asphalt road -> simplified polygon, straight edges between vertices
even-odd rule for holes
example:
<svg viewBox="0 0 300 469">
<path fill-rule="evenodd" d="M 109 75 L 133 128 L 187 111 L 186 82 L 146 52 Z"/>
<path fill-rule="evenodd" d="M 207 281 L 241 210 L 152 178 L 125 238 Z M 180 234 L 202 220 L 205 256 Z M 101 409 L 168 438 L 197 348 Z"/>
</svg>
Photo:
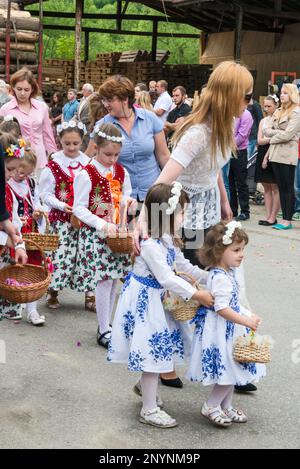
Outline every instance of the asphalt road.
<svg viewBox="0 0 300 469">
<path fill-rule="evenodd" d="M 235 401 L 249 416 L 248 424 L 234 425 L 225 430 L 214 427 L 200 416 L 200 407 L 210 389 L 191 383 L 184 379 L 185 368 L 177 369 L 186 384 L 182 390 L 161 387 L 161 393 L 165 403 L 165 409 L 180 422 L 177 428 L 164 430 L 142 425 L 138 421 L 141 400 L 131 391 L 137 375 L 128 372 L 125 366 L 108 364 L 105 350 L 97 345 L 95 339 L 97 326 L 95 314 L 83 310 L 83 295 L 65 291 L 61 299 L 63 306 L 59 311 L 50 311 L 41 304 L 40 311 L 46 315 L 46 325 L 41 328 L 33 327 L 24 320 L 17 323 L 3 319 L 0 323 L 0 345 L 6 347 L 6 364 L 0 364 L 0 448 L 144 448 L 148 449 L 167 448 L 299 448 L 300 405 L 299 400 L 300 378 L 300 292 L 299 284 L 300 223 L 295 223 L 296 229 L 283 233 L 257 225 L 257 218 L 262 215 L 263 207 L 252 207 L 251 221 L 243 223 L 248 229 L 250 238 L 245 265 L 248 296 L 253 310 L 262 316 L 264 320 L 260 332 L 270 334 L 275 340 L 272 361 L 268 366 L 268 376 L 259 383 L 257 392 L 250 395 L 235 395 Z"/>
</svg>

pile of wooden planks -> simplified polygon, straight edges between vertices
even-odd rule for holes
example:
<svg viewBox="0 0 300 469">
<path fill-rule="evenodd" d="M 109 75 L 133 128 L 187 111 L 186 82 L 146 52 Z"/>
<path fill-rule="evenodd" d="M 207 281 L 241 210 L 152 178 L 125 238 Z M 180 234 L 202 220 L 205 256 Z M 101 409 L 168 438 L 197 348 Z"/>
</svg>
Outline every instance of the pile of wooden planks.
<svg viewBox="0 0 300 469">
<path fill-rule="evenodd" d="M 15 71 L 23 66 L 30 68 L 33 72 L 37 72 L 37 59 L 36 46 L 38 41 L 39 19 L 31 16 L 29 12 L 24 11 L 20 11 L 17 3 L 12 3 L 11 12 L 10 48 L 10 73 L 14 73 Z M 4 0 L 0 0 L 0 77 L 5 79 L 6 36 L 7 14 L 7 2 Z"/>
</svg>

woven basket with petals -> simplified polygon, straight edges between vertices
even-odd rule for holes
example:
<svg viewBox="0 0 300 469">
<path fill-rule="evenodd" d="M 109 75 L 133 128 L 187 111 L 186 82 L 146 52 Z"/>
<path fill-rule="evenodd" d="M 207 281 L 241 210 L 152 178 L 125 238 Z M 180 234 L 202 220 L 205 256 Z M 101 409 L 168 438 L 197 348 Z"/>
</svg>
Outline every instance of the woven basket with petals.
<svg viewBox="0 0 300 469">
<path fill-rule="evenodd" d="M 242 363 L 252 362 L 257 363 L 266 363 L 270 362 L 271 358 L 270 349 L 270 345 L 267 343 L 263 343 L 259 344 L 255 342 L 254 334 L 248 343 L 242 343 L 242 341 L 235 343 L 233 351 L 233 357 L 235 361 Z"/>
<path fill-rule="evenodd" d="M 40 248 L 44 251 L 55 251 L 58 249 L 59 241 L 59 234 L 50 234 L 49 231 L 50 224 L 49 219 L 46 213 L 43 213 L 43 217 L 44 217 L 46 222 L 46 226 L 45 233 L 43 234 L 34 231 L 34 226 L 35 222 L 33 219 L 33 232 L 21 235 L 26 243 L 26 250 L 35 250 L 34 244 L 28 243 L 26 241 L 32 241 L 38 244 Z"/>
<path fill-rule="evenodd" d="M 30 241 L 34 247 L 35 250 L 39 250 L 41 253 L 43 261 L 43 266 L 38 266 L 29 264 L 21 265 L 12 265 L 4 267 L 0 271 L 0 296 L 13 303 L 19 304 L 33 302 L 41 298 L 46 293 L 51 279 L 51 275 L 48 269 L 46 258 L 40 246 L 33 241 Z M 17 282 L 28 283 L 28 285 L 10 285 L 6 284 L 6 280 L 10 278 L 16 280 Z"/>
<path fill-rule="evenodd" d="M 133 250 L 133 233 L 128 231 L 127 226 L 127 216 L 128 206 L 126 203 L 123 207 L 123 211 L 119 227 L 117 232 L 114 237 L 107 237 L 106 242 L 108 246 L 113 253 L 126 254 L 132 254 Z"/>
<path fill-rule="evenodd" d="M 193 300 L 186 301 L 168 291 L 164 297 L 163 304 L 166 309 L 171 312 L 175 320 L 183 321 L 187 321 L 191 320 L 195 316 L 196 312 L 199 307 L 199 303 L 197 301 Z M 186 273 L 182 272 L 176 272 L 177 275 L 183 278 L 193 285 L 196 289 L 200 290 L 201 288 L 196 280 L 190 275 Z"/>
</svg>

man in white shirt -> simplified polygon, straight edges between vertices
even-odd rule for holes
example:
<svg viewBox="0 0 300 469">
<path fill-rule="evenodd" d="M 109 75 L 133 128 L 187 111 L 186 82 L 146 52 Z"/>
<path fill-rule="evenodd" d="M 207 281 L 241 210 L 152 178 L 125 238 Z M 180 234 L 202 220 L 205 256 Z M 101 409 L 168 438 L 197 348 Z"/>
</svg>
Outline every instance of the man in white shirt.
<svg viewBox="0 0 300 469">
<path fill-rule="evenodd" d="M 82 87 L 82 94 L 83 96 L 79 103 L 78 109 L 77 112 L 75 116 L 76 120 L 77 120 L 83 123 L 86 127 L 88 129 L 90 123 L 89 118 L 89 102 L 94 93 L 94 88 L 91 84 L 87 83 L 85 83 Z M 81 146 L 81 151 L 85 151 L 88 145 L 89 141 L 89 136 L 90 135 L 86 134 L 83 139 L 82 148 Z"/>
<path fill-rule="evenodd" d="M 156 102 L 155 101 L 154 110 L 155 114 L 165 123 L 167 118 L 167 116 L 172 107 L 172 99 L 167 90 L 168 88 L 168 84 L 165 80 L 161 80 L 157 82 L 156 87 L 156 92 L 158 96 L 158 98 Z"/>
</svg>

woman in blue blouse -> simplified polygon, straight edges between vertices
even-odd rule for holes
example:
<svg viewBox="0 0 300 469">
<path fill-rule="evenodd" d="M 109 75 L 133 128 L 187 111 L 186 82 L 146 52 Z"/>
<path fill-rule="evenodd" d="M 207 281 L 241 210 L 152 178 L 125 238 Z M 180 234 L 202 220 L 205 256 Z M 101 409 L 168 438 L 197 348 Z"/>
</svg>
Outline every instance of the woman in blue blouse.
<svg viewBox="0 0 300 469">
<path fill-rule="evenodd" d="M 109 113 L 95 124 L 113 123 L 120 129 L 125 139 L 119 159 L 119 163 L 123 165 L 128 171 L 130 176 L 132 187 L 132 192 L 131 197 L 135 198 L 139 201 L 143 201 L 150 186 L 155 182 L 170 156 L 167 146 L 163 130 L 163 125 L 153 112 L 140 108 L 133 107 L 135 99 L 135 92 L 133 83 L 127 78 L 119 75 L 116 75 L 109 78 L 100 86 L 99 91 L 100 97 L 104 106 Z M 93 156 L 96 150 L 92 139 L 85 153 L 89 156 Z M 93 132 L 90 137 L 93 138 Z"/>
</svg>

